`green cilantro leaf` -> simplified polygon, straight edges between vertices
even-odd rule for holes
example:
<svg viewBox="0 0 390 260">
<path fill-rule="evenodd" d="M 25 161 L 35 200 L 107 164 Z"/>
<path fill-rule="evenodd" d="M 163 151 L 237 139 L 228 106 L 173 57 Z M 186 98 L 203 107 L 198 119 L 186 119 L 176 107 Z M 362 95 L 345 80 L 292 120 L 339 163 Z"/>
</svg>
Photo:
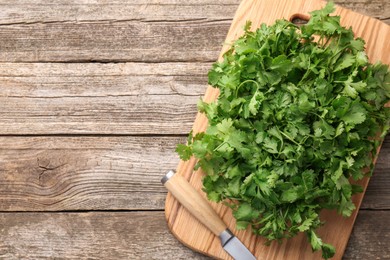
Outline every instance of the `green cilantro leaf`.
<svg viewBox="0 0 390 260">
<path fill-rule="evenodd" d="M 367 111 L 363 106 L 362 104 L 358 103 L 354 103 L 346 114 L 342 117 L 341 118 L 346 124 L 350 124 L 354 125 L 363 123 L 365 121 L 367 113 Z"/>
<path fill-rule="evenodd" d="M 176 150 L 176 151 L 179 155 L 180 159 L 185 160 L 189 160 L 192 155 L 192 150 L 190 146 L 187 146 L 182 144 L 178 144 Z"/>
</svg>

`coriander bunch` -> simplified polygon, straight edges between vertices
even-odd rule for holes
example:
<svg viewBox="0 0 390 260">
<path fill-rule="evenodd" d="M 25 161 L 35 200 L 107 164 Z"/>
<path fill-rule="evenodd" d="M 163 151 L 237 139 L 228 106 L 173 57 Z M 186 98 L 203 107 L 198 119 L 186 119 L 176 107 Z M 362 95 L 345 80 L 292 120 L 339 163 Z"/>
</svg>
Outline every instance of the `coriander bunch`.
<svg viewBox="0 0 390 260">
<path fill-rule="evenodd" d="M 208 75 L 210 85 L 221 90 L 217 101 L 210 103 L 200 102 L 197 108 L 207 116 L 209 125 L 206 131 L 195 135 L 190 134 L 186 145 L 178 144 L 177 151 L 183 161 L 195 156 L 198 160 L 196 168 L 201 167 L 204 172 L 203 185 L 209 199 L 218 202 L 222 201 L 231 207 L 239 229 L 244 229 L 250 224 L 254 233 L 271 240 L 279 240 L 294 236 L 299 232 L 306 233 L 313 250 L 321 250 L 324 258 L 331 258 L 336 251 L 333 246 L 322 241 L 315 230 L 323 224 L 319 217 L 321 209 L 335 209 L 344 216 L 349 217 L 355 208 L 351 195 L 362 191 L 362 187 L 351 183 L 350 179 L 359 180 L 365 176 L 363 168 L 373 169 L 372 157 L 389 128 L 389 109 L 384 107 L 390 96 L 390 74 L 387 66 L 380 63 L 370 64 L 364 49 L 364 40 L 355 39 L 352 30 L 342 27 L 338 16 L 329 16 L 335 10 L 331 2 L 324 9 L 312 12 L 310 21 L 305 25 L 298 27 L 287 20 L 277 20 L 273 26 L 262 25 L 255 31 L 250 31 L 251 23 L 246 23 L 244 35 L 234 42 L 222 61 L 214 64 Z"/>
</svg>

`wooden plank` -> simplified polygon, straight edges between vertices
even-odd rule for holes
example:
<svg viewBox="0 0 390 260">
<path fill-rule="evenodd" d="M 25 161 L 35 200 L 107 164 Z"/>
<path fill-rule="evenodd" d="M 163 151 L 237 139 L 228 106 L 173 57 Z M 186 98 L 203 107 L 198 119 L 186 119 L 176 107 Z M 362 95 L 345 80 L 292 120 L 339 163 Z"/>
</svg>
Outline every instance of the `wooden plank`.
<svg viewBox="0 0 390 260">
<path fill-rule="evenodd" d="M 343 257 L 344 260 L 355 259 L 390 259 L 390 211 L 367 211 L 361 210 L 356 220 L 356 222 L 350 238 L 348 244 L 347 248 Z"/>
<path fill-rule="evenodd" d="M 241 0 L 192 0 L 183 2 L 179 0 L 150 1 L 146 0 L 138 0 L 122 1 L 112 0 L 101 2 L 90 0 L 85 0 L 79 3 L 69 0 L 48 2 L 44 0 L 30 1 L 32 0 L 17 0 L 15 1 L 2 1 L 0 4 L 1 8 L 0 13 L 0 24 L 31 23 L 44 22 L 69 21 L 115 20 L 113 21 L 134 19 L 157 20 L 173 20 L 206 19 L 210 18 L 217 19 L 231 19 Z M 337 0 L 336 3 L 342 6 L 382 20 L 389 19 L 388 15 L 390 6 L 387 0 Z"/>
<path fill-rule="evenodd" d="M 9 260 L 20 259 L 168 259 L 208 259 L 182 246 L 168 231 L 162 212 L 106 212 L 92 212 L 90 213 L 60 213 L 56 214 L 40 213 L 32 213 L 14 214 L 0 213 L 0 258 Z"/>
<path fill-rule="evenodd" d="M 161 185 L 160 180 L 163 174 L 169 169 L 173 169 L 178 163 L 178 157 L 174 151 L 176 144 L 185 142 L 185 137 L 143 137 L 139 136 L 127 137 L 0 137 L 0 211 L 48 211 L 81 210 L 143 210 L 148 209 L 163 210 L 167 190 Z M 376 167 L 375 173 L 370 182 L 362 207 L 369 209 L 390 209 L 389 173 L 390 135 L 383 145 Z"/>
<path fill-rule="evenodd" d="M 254 28 L 258 27 L 261 23 L 271 24 L 277 19 L 283 18 L 289 19 L 298 13 L 306 16 L 310 11 L 319 9 L 325 5 L 326 1 L 314 0 L 249 0 L 242 1 L 236 13 L 225 42 L 230 42 L 242 35 L 242 28 L 247 20 L 251 20 Z M 303 233 L 280 244 L 274 241 L 270 250 L 265 251 L 262 242 L 266 242 L 264 238 L 254 235 L 249 228 L 243 231 L 235 231 L 235 220 L 229 207 L 220 204 L 209 202 L 227 225 L 257 258 L 276 259 L 321 259 L 321 252 L 312 253 L 311 247 Z M 188 246 L 216 258 L 231 259 L 226 252 L 221 251 L 218 239 L 211 236 L 211 232 L 204 227 L 179 204 L 172 195 L 168 193 L 165 210 L 169 227 L 174 235 Z M 390 58 L 388 54 L 390 50 L 390 27 L 379 21 L 337 6 L 336 13 L 341 16 L 341 24 L 348 27 L 353 26 L 356 37 L 361 37 L 366 40 L 366 51 L 371 62 L 381 61 L 390 65 Z M 319 229 L 318 233 L 324 241 L 333 245 L 336 250 L 335 259 L 340 259 L 344 252 L 358 212 L 356 209 L 349 218 L 344 218 L 333 211 L 321 211 L 321 220 L 327 222 L 326 226 Z M 181 161 L 177 168 L 177 172 L 185 177 L 201 193 L 203 171 L 199 170 L 192 174 L 196 160 L 193 158 L 185 162 Z M 193 129 L 195 133 L 205 131 L 207 127 L 207 118 L 200 113 L 196 118 Z M 219 91 L 210 87 L 206 92 L 205 101 L 212 101 L 216 99 Z M 364 193 L 353 196 L 353 200 L 358 210 L 360 207 Z M 366 189 L 368 182 L 368 178 L 361 180 L 361 185 Z M 229 47 L 224 45 L 221 52 L 220 58 Z"/>
<path fill-rule="evenodd" d="M 178 161 L 178 156 L 173 152 L 177 143 L 185 141 L 183 137 L 158 137 L 0 137 L 0 211 L 43 211 L 72 210 L 163 209 L 166 192 L 160 181 L 167 170 L 174 168 Z"/>
<path fill-rule="evenodd" d="M 0 25 L 0 62 L 78 62 L 101 61 L 106 62 L 110 61 L 145 62 L 196 61 L 214 61 L 218 57 L 218 53 L 231 21 L 220 20 L 157 21 L 128 20 L 130 21 L 102 21 L 80 22 L 58 22 Z"/>
<path fill-rule="evenodd" d="M 335 3 L 341 6 L 363 14 L 369 16 L 379 19 L 388 24 L 390 24 L 390 4 L 388 0 L 336 0 Z"/>
<path fill-rule="evenodd" d="M 212 65 L 208 63 L 161 63 L 157 64 L 135 63 L 106 64 L 88 63 L 65 64 L 61 63 L 40 63 L 30 64 L 0 63 L 0 134 L 119 134 L 187 134 L 191 129 L 196 113 L 196 104 L 204 92 L 207 86 L 207 71 Z"/>
<path fill-rule="evenodd" d="M 202 260 L 211 259 L 194 252 L 180 244 L 168 231 L 162 212 L 91 212 L 89 213 L 20 213 L 14 214 L 0 213 L 0 258 L 9 260 L 24 259 L 159 259 L 195 259 Z M 390 226 L 388 222 L 390 211 L 361 211 L 357 220 L 357 224 L 352 233 L 344 259 L 388 259 L 390 255 Z"/>
<path fill-rule="evenodd" d="M 213 19 L 229 19 L 231 20 L 240 0 L 192 0 L 183 2 L 179 0 L 150 1 L 146 0 L 138 0 L 122 1 L 115 0 L 101 1 L 87 0 L 76 2 L 71 0 L 57 1 L 51 1 L 39 0 L 35 1 L 27 0 L 20 0 L 14 1 L 2 1 L 0 4 L 1 8 L 0 13 L 0 24 L 30 23 L 43 22 L 62 22 L 67 21 L 74 22 L 111 20 L 109 21 L 132 20 L 140 19 L 150 21 L 176 21 L 180 20 Z"/>
<path fill-rule="evenodd" d="M 390 173 L 390 135 L 387 135 L 384 141 L 379 155 L 376 163 L 373 175 L 371 178 L 362 203 L 361 208 L 366 209 L 385 209 L 390 210 Z"/>
<path fill-rule="evenodd" d="M 0 3 L 0 62 L 47 62 L 54 61 L 58 62 L 99 61 L 146 61 L 151 62 L 174 61 L 212 61 L 216 60 L 239 0 L 199 1 L 194 0 L 182 2 L 176 1 L 131 1 L 127 3 L 112 0 L 99 3 L 91 0 L 78 4 L 69 0 L 61 2 L 57 1 L 50 4 L 44 1 L 9 1 Z M 351 1 L 339 0 L 341 5 L 390 22 L 390 9 L 387 0 L 355 0 Z"/>
</svg>

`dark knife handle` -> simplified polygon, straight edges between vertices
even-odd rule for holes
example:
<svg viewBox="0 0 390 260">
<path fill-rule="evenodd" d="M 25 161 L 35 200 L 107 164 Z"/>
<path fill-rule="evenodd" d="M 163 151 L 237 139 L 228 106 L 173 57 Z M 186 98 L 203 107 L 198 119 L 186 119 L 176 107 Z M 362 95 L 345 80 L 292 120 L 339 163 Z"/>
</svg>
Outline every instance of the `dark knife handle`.
<svg viewBox="0 0 390 260">
<path fill-rule="evenodd" d="M 227 227 L 204 197 L 202 197 L 199 193 L 185 178 L 178 174 L 173 171 L 169 171 L 161 180 L 163 184 L 168 190 L 194 217 L 204 225 L 217 236 L 220 236 L 221 233 L 227 229 Z"/>
</svg>

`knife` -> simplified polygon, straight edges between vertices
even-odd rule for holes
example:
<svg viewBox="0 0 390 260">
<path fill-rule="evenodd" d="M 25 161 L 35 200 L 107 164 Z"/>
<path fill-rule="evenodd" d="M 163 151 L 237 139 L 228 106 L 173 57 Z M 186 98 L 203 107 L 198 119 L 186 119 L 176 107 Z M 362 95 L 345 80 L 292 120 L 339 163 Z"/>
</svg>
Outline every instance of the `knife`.
<svg viewBox="0 0 390 260">
<path fill-rule="evenodd" d="M 256 260 L 255 256 L 250 252 L 238 238 L 234 236 L 232 232 L 227 227 L 227 226 L 220 218 L 211 206 L 185 178 L 171 170 L 161 179 L 162 183 L 175 198 L 198 220 L 211 231 L 220 238 L 221 244 L 225 251 L 226 251 L 236 260 Z"/>
</svg>

